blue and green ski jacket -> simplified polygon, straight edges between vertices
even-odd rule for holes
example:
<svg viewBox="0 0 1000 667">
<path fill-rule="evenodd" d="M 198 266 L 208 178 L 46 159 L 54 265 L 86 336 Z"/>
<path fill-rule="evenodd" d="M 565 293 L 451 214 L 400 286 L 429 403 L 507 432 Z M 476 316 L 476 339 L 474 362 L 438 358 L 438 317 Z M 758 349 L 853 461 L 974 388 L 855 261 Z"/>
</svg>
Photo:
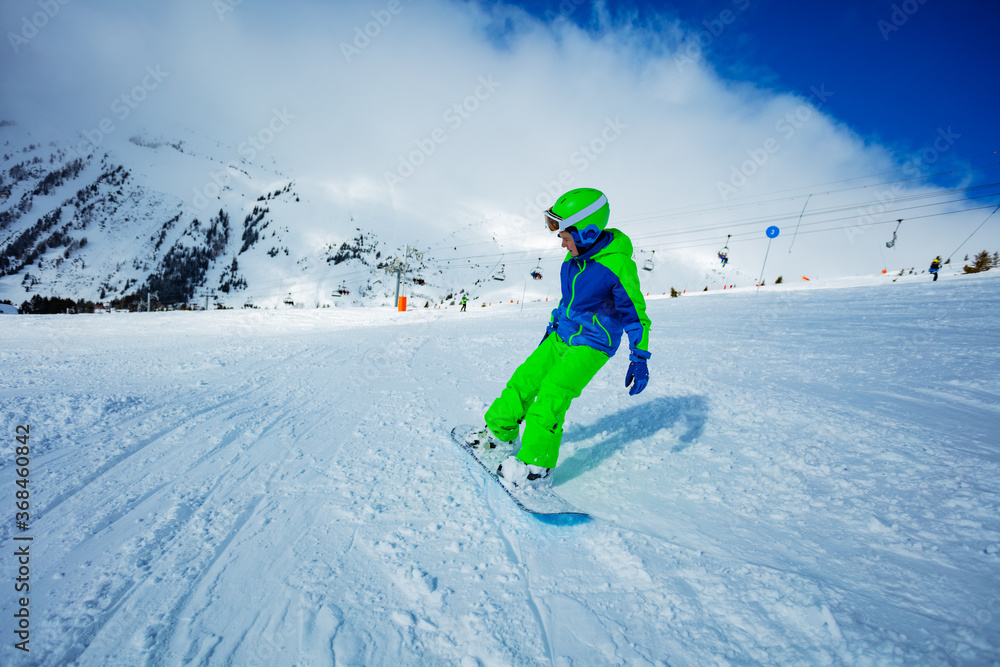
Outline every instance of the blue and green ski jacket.
<svg viewBox="0 0 1000 667">
<path fill-rule="evenodd" d="M 618 348 L 623 333 L 627 334 L 630 348 L 630 361 L 644 361 L 650 358 L 648 347 L 650 323 L 645 311 L 645 302 L 641 291 L 636 264 L 632 259 L 633 247 L 627 236 L 619 230 L 607 229 L 590 250 L 574 258 L 568 253 L 561 267 L 561 298 L 557 307 L 553 310 L 546 334 L 556 333 L 568 345 L 586 345 L 613 356 Z"/>
</svg>

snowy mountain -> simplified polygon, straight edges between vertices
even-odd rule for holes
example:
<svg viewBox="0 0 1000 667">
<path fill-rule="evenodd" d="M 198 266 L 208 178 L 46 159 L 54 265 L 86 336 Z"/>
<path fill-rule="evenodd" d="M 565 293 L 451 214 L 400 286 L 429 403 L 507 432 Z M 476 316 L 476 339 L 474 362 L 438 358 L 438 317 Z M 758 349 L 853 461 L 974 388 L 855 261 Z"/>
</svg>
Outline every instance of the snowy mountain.
<svg viewBox="0 0 1000 667">
<path fill-rule="evenodd" d="M 2 421 L 8 428 L 8 455 L 0 459 L 0 485 L 10 494 L 10 519 L 0 524 L 0 550 L 9 556 L 0 611 L 8 635 L 0 650 L 3 665 L 674 665 L 993 665 L 1000 659 L 1000 350 L 997 275 L 959 276 L 950 271 L 934 284 L 926 276 L 879 284 L 861 280 L 824 290 L 810 283 L 651 299 L 651 383 L 637 398 L 624 390 L 627 354 L 613 358 L 570 409 L 553 490 L 596 518 L 580 526 L 546 526 L 515 509 L 448 439 L 449 426 L 476 421 L 544 329 L 549 306 L 421 309 L 405 313 L 373 308 L 9 317 L 0 326 Z M 13 505 L 18 475 L 28 475 L 30 521 L 16 529 Z M 15 551 L 27 544 L 30 557 L 22 572 L 31 590 L 14 595 Z M 24 461 L 13 456 L 17 426 L 29 428 Z M 14 637 L 14 618 L 27 613 L 22 637 Z"/>
<path fill-rule="evenodd" d="M 17 305 L 35 295 L 101 302 L 145 302 L 151 291 L 159 304 L 203 303 L 207 293 L 210 301 L 227 307 L 295 305 L 299 307 L 392 303 L 397 285 L 393 268 L 401 265 L 405 251 L 404 293 L 418 302 L 437 305 L 465 290 L 490 301 L 514 296 L 510 294 L 493 295 L 500 283 L 491 279 L 504 267 L 495 260 L 504 255 L 485 223 L 470 223 L 466 229 L 443 231 L 371 210 L 354 215 L 325 196 L 316 183 L 300 183 L 274 166 L 258 166 L 252 146 L 225 147 L 190 134 L 184 138 L 152 138 L 137 134 L 126 139 L 116 134 L 85 138 L 77 144 L 42 139 L 9 120 L 0 125 L 0 297 Z M 477 246 L 476 260 L 448 245 L 454 239 Z"/>
<path fill-rule="evenodd" d="M 530 220 L 484 206 L 493 213 L 464 221 L 421 219 L 388 201 L 351 197 L 307 176 L 299 177 L 268 161 L 250 145 L 226 146 L 188 131 L 165 135 L 86 132 L 70 141 L 40 137 L 21 123 L 0 122 L 0 300 L 18 305 L 41 296 L 132 307 L 194 305 L 201 307 L 311 308 L 350 305 L 394 305 L 397 269 L 403 266 L 401 290 L 413 307 L 440 306 L 466 293 L 475 305 L 544 300 L 559 297 L 558 267 L 564 256 L 557 239 Z M 703 253 L 708 264 L 697 266 L 681 253 L 656 252 L 637 246 L 634 257 L 642 270 L 643 289 L 652 294 L 756 283 L 758 270 L 736 260 L 721 269 L 711 253 Z"/>
</svg>

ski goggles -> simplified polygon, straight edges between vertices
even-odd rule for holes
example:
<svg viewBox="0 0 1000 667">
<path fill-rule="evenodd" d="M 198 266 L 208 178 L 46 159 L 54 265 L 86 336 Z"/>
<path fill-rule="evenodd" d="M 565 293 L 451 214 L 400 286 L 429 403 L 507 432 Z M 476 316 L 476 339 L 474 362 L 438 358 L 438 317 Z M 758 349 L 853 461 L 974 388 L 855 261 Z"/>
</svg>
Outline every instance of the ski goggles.
<svg viewBox="0 0 1000 667">
<path fill-rule="evenodd" d="M 591 215 L 595 213 L 608 203 L 606 195 L 602 195 L 593 203 L 575 213 L 567 218 L 563 218 L 554 213 L 551 208 L 544 212 L 546 227 L 552 231 L 557 231 L 563 227 L 572 227 L 588 218 Z"/>
<path fill-rule="evenodd" d="M 545 211 L 544 212 L 544 220 L 546 228 L 550 231 L 557 232 L 562 228 L 563 219 L 554 213 L 550 209 Z"/>
</svg>

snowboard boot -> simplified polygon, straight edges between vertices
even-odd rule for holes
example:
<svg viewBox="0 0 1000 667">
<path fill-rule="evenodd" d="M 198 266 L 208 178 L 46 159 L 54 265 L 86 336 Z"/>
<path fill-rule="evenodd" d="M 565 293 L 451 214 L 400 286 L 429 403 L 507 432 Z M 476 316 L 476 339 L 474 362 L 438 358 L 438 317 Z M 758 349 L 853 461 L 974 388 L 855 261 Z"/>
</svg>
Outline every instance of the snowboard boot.
<svg viewBox="0 0 1000 667">
<path fill-rule="evenodd" d="M 510 456 L 501 463 L 497 469 L 497 476 L 515 488 L 536 487 L 548 483 L 552 469 L 525 463 L 515 456 Z"/>
<path fill-rule="evenodd" d="M 509 443 L 496 438 L 487 426 L 483 426 L 478 428 L 473 428 L 466 436 L 464 440 L 466 445 L 473 449 L 479 449 L 492 450 L 499 446 L 513 446 L 515 453 L 520 447 L 520 435 Z"/>
</svg>

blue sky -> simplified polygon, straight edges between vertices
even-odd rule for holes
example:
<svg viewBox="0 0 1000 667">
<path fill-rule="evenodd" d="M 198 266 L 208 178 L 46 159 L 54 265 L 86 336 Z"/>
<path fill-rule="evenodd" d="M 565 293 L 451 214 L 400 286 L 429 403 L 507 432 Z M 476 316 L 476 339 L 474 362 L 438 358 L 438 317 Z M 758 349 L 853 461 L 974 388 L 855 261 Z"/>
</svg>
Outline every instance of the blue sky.
<svg viewBox="0 0 1000 667">
<path fill-rule="evenodd" d="M 629 1 L 609 3 L 611 17 L 637 16 L 640 22 L 659 14 L 680 20 L 688 30 L 701 34 L 702 56 L 710 61 L 723 77 L 806 95 L 812 86 L 822 85 L 834 93 L 824 110 L 870 141 L 880 143 L 901 154 L 920 151 L 938 136 L 938 129 L 951 127 L 961 138 L 960 156 L 1000 150 L 1000 54 L 995 31 L 1000 23 L 1000 2 L 985 0 L 944 0 L 802 2 L 747 0 L 648 2 Z M 563 14 L 579 25 L 593 30 L 598 20 L 589 3 L 570 0 L 523 0 L 514 3 L 540 18 Z"/>
</svg>

